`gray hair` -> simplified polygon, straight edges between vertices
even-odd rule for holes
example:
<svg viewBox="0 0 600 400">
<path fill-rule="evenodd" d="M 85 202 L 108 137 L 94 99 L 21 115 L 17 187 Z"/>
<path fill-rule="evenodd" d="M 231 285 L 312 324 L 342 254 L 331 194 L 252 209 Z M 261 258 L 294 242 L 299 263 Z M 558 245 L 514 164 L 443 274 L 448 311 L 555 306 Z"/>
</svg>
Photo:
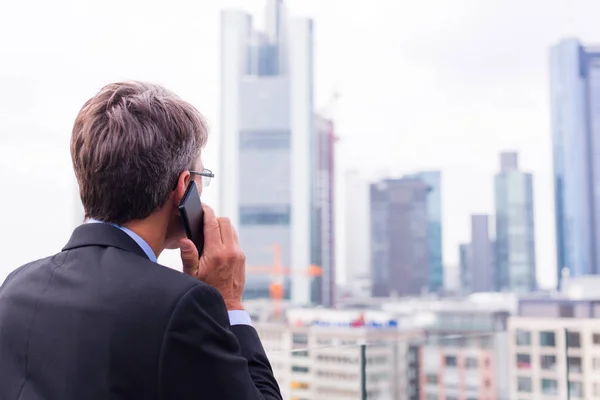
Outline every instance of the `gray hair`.
<svg viewBox="0 0 600 400">
<path fill-rule="evenodd" d="M 71 156 L 86 217 L 119 224 L 145 218 L 165 204 L 176 183 L 179 176 L 184 170 L 193 168 L 207 140 L 208 130 L 206 120 L 193 106 L 161 86 L 134 81 L 109 84 L 82 106 L 74 124 L 71 141 Z"/>
</svg>

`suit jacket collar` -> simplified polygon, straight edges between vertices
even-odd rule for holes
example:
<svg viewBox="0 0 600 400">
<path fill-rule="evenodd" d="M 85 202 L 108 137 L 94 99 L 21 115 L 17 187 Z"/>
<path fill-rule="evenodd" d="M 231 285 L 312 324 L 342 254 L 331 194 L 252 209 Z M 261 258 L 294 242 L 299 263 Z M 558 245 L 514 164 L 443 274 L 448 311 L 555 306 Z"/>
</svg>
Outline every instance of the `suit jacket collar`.
<svg viewBox="0 0 600 400">
<path fill-rule="evenodd" d="M 97 223 L 83 224 L 76 228 L 72 234 L 70 239 L 66 245 L 62 250 L 64 251 L 89 246 L 105 246 L 118 248 L 136 254 L 145 258 L 149 258 L 144 251 L 129 235 L 118 228 L 109 224 Z"/>
</svg>

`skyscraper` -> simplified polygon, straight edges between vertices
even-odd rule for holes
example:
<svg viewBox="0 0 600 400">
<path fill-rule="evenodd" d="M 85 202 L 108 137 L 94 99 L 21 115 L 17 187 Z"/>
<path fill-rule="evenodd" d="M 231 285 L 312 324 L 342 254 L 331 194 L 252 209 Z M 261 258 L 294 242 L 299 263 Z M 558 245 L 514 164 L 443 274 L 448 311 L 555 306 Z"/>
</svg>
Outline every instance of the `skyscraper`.
<svg viewBox="0 0 600 400">
<path fill-rule="evenodd" d="M 429 186 L 419 178 L 406 177 L 399 179 L 387 179 L 371 185 L 370 191 L 371 213 L 371 244 L 372 292 L 373 296 L 383 297 L 395 294 L 402 296 L 418 295 L 429 288 L 429 269 L 427 196 L 430 190 Z"/>
<path fill-rule="evenodd" d="M 600 48 L 584 47 L 577 39 L 565 39 L 551 49 L 550 71 L 555 201 L 555 210 L 557 249 L 557 274 L 559 285 L 562 268 L 569 268 L 571 276 L 599 273 L 600 229 L 600 190 L 593 190 L 600 185 Z"/>
<path fill-rule="evenodd" d="M 414 176 L 419 178 L 428 185 L 430 189 L 427 200 L 428 236 L 429 260 L 430 264 L 428 276 L 429 276 L 429 292 L 438 292 L 444 288 L 444 274 L 442 244 L 442 205 L 441 182 L 441 175 L 440 171 L 426 171 L 415 174 Z"/>
<path fill-rule="evenodd" d="M 239 11 L 226 11 L 222 13 L 221 49 L 221 93 L 221 147 L 219 176 L 222 181 L 220 193 L 220 209 L 239 229 L 239 239 L 246 253 L 248 266 L 264 266 L 273 264 L 273 246 L 278 244 L 282 251 L 282 263 L 292 270 L 292 277 L 287 281 L 291 286 L 291 300 L 296 304 L 307 304 L 314 301 L 311 280 L 305 272 L 315 258 L 314 243 L 314 167 L 313 156 L 315 135 L 313 101 L 313 21 L 306 19 L 288 20 L 282 0 L 269 0 L 266 9 L 266 31 L 254 30 L 251 16 Z M 247 275 L 246 297 L 268 297 L 270 279 L 268 275 Z"/>
<path fill-rule="evenodd" d="M 462 291 L 467 293 L 478 292 L 485 292 L 494 291 L 496 287 L 495 280 L 496 280 L 494 254 L 494 243 L 490 240 L 489 231 L 489 219 L 488 215 L 471 215 L 471 242 L 468 244 L 461 244 L 459 248 L 461 284 Z"/>
<path fill-rule="evenodd" d="M 536 287 L 536 267 L 534 227 L 533 186 L 532 174 L 520 171 L 518 165 L 518 153 L 508 152 L 500 155 L 501 169 L 495 178 L 496 235 L 497 289 L 518 292 L 524 292 L 533 291 Z"/>
<path fill-rule="evenodd" d="M 321 266 L 322 274 L 313 280 L 312 295 L 313 302 L 330 307 L 334 307 L 336 298 L 335 223 L 335 181 L 334 156 L 336 139 L 333 122 L 329 119 L 317 115 L 315 121 L 315 129 L 316 137 L 314 151 L 313 166 L 314 198 L 313 208 L 314 218 L 312 225 L 312 235 L 313 240 L 312 247 L 311 263 Z"/>
</svg>

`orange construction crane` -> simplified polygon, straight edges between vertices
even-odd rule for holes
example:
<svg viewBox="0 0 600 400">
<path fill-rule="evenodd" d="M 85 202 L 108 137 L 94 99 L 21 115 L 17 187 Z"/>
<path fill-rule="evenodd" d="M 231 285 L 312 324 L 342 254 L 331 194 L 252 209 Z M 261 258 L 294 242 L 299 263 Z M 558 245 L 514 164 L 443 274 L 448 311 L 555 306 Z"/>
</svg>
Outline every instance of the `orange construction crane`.
<svg viewBox="0 0 600 400">
<path fill-rule="evenodd" d="M 283 266 L 281 251 L 281 247 L 278 243 L 273 246 L 273 265 L 265 266 L 246 266 L 246 273 L 255 274 L 270 275 L 272 278 L 269 289 L 270 297 L 273 301 L 274 309 L 274 316 L 277 321 L 280 318 L 282 310 L 282 301 L 284 297 L 284 286 L 283 277 L 286 276 L 299 275 L 297 274 L 308 276 L 310 277 L 321 276 L 322 270 L 319 266 L 311 265 L 307 268 L 305 270 L 297 271 Z"/>
</svg>

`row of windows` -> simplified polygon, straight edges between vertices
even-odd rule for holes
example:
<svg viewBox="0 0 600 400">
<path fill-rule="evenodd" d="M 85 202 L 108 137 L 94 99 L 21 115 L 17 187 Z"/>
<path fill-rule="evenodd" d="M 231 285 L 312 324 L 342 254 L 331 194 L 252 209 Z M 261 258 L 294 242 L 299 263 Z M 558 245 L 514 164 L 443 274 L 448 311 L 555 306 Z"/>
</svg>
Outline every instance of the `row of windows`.
<svg viewBox="0 0 600 400">
<path fill-rule="evenodd" d="M 308 344 L 308 336 L 307 334 L 299 333 L 294 333 L 292 337 L 292 340 L 293 344 Z"/>
<path fill-rule="evenodd" d="M 440 382 L 438 374 L 431 373 L 426 375 L 425 379 L 427 384 L 432 385 L 436 385 L 439 383 L 443 383 L 446 388 L 454 388 L 459 389 L 459 381 L 457 380 L 451 381 L 448 375 L 445 376 L 443 382 Z M 470 383 L 468 382 L 464 384 L 464 388 L 468 390 L 480 390 L 481 386 L 479 382 L 474 383 L 472 382 Z M 484 379 L 483 386 L 488 390 L 491 386 L 491 381 L 488 379 Z"/>
<path fill-rule="evenodd" d="M 307 373 L 309 372 L 309 368 L 305 366 L 301 366 L 293 365 L 292 368 L 292 372 L 303 373 Z"/>
<path fill-rule="evenodd" d="M 344 356 L 322 355 L 318 355 L 317 360 L 325 362 L 328 362 L 342 364 L 358 364 L 359 360 L 359 356 Z"/>
<path fill-rule="evenodd" d="M 285 149 L 289 149 L 291 136 L 289 131 L 242 131 L 240 134 L 239 143 L 240 149 L 276 150 Z"/>
<path fill-rule="evenodd" d="M 471 357 L 467 357 L 464 361 L 464 367 L 470 369 L 474 369 L 478 367 L 478 359 Z M 448 367 L 458 367 L 459 365 L 458 358 L 455 356 L 445 356 L 445 366 Z M 485 362 L 485 366 L 489 368 L 489 363 L 490 363 L 488 359 L 486 359 Z"/>
<path fill-rule="evenodd" d="M 291 210 L 290 206 L 242 206 L 239 211 L 240 213 L 240 225 L 290 225 L 290 220 Z"/>
<path fill-rule="evenodd" d="M 384 356 L 375 356 L 371 357 L 367 357 L 367 365 L 380 365 L 387 364 L 389 361 L 388 357 Z"/>
<path fill-rule="evenodd" d="M 542 394 L 549 395 L 557 395 L 559 391 L 559 382 L 555 379 L 542 378 L 540 382 L 540 389 Z M 533 382 L 532 378 L 526 377 L 517 377 L 517 391 L 523 393 L 533 393 Z M 583 387 L 582 382 L 573 381 L 569 381 L 568 389 L 571 396 L 577 398 L 584 398 Z"/>
<path fill-rule="evenodd" d="M 557 365 L 557 357 L 554 355 L 541 355 L 539 359 L 540 361 L 540 369 L 547 371 L 556 371 Z M 523 370 L 528 370 L 533 368 L 532 355 L 525 353 L 518 353 L 516 356 L 516 364 L 518 369 Z M 582 366 L 582 357 L 570 356 L 568 358 L 568 363 L 569 371 L 575 373 L 581 373 L 583 369 Z M 593 360 L 593 370 L 600 370 L 600 358 L 596 357 Z"/>
<path fill-rule="evenodd" d="M 307 350 L 302 350 L 300 351 L 293 351 L 292 353 L 292 357 L 299 357 L 305 358 L 309 357 L 309 351 Z"/>
<path fill-rule="evenodd" d="M 541 331 L 539 334 L 539 338 L 540 346 L 545 347 L 556 347 L 556 339 L 557 333 L 554 331 Z M 530 346 L 532 343 L 532 332 L 523 330 L 517 330 L 515 333 L 515 343 L 519 346 Z M 567 331 L 567 345 L 572 348 L 580 348 L 582 341 L 580 332 L 572 331 Z M 594 345 L 600 346 L 600 333 L 593 333 L 591 338 Z"/>
<path fill-rule="evenodd" d="M 307 383 L 295 381 L 292 381 L 291 384 L 292 389 L 309 389 L 310 387 L 311 386 Z"/>
<path fill-rule="evenodd" d="M 356 381 L 360 379 L 360 377 L 358 373 L 348 373 L 340 372 L 326 371 L 321 370 L 317 371 L 316 375 L 320 377 L 332 379 Z"/>
</svg>

